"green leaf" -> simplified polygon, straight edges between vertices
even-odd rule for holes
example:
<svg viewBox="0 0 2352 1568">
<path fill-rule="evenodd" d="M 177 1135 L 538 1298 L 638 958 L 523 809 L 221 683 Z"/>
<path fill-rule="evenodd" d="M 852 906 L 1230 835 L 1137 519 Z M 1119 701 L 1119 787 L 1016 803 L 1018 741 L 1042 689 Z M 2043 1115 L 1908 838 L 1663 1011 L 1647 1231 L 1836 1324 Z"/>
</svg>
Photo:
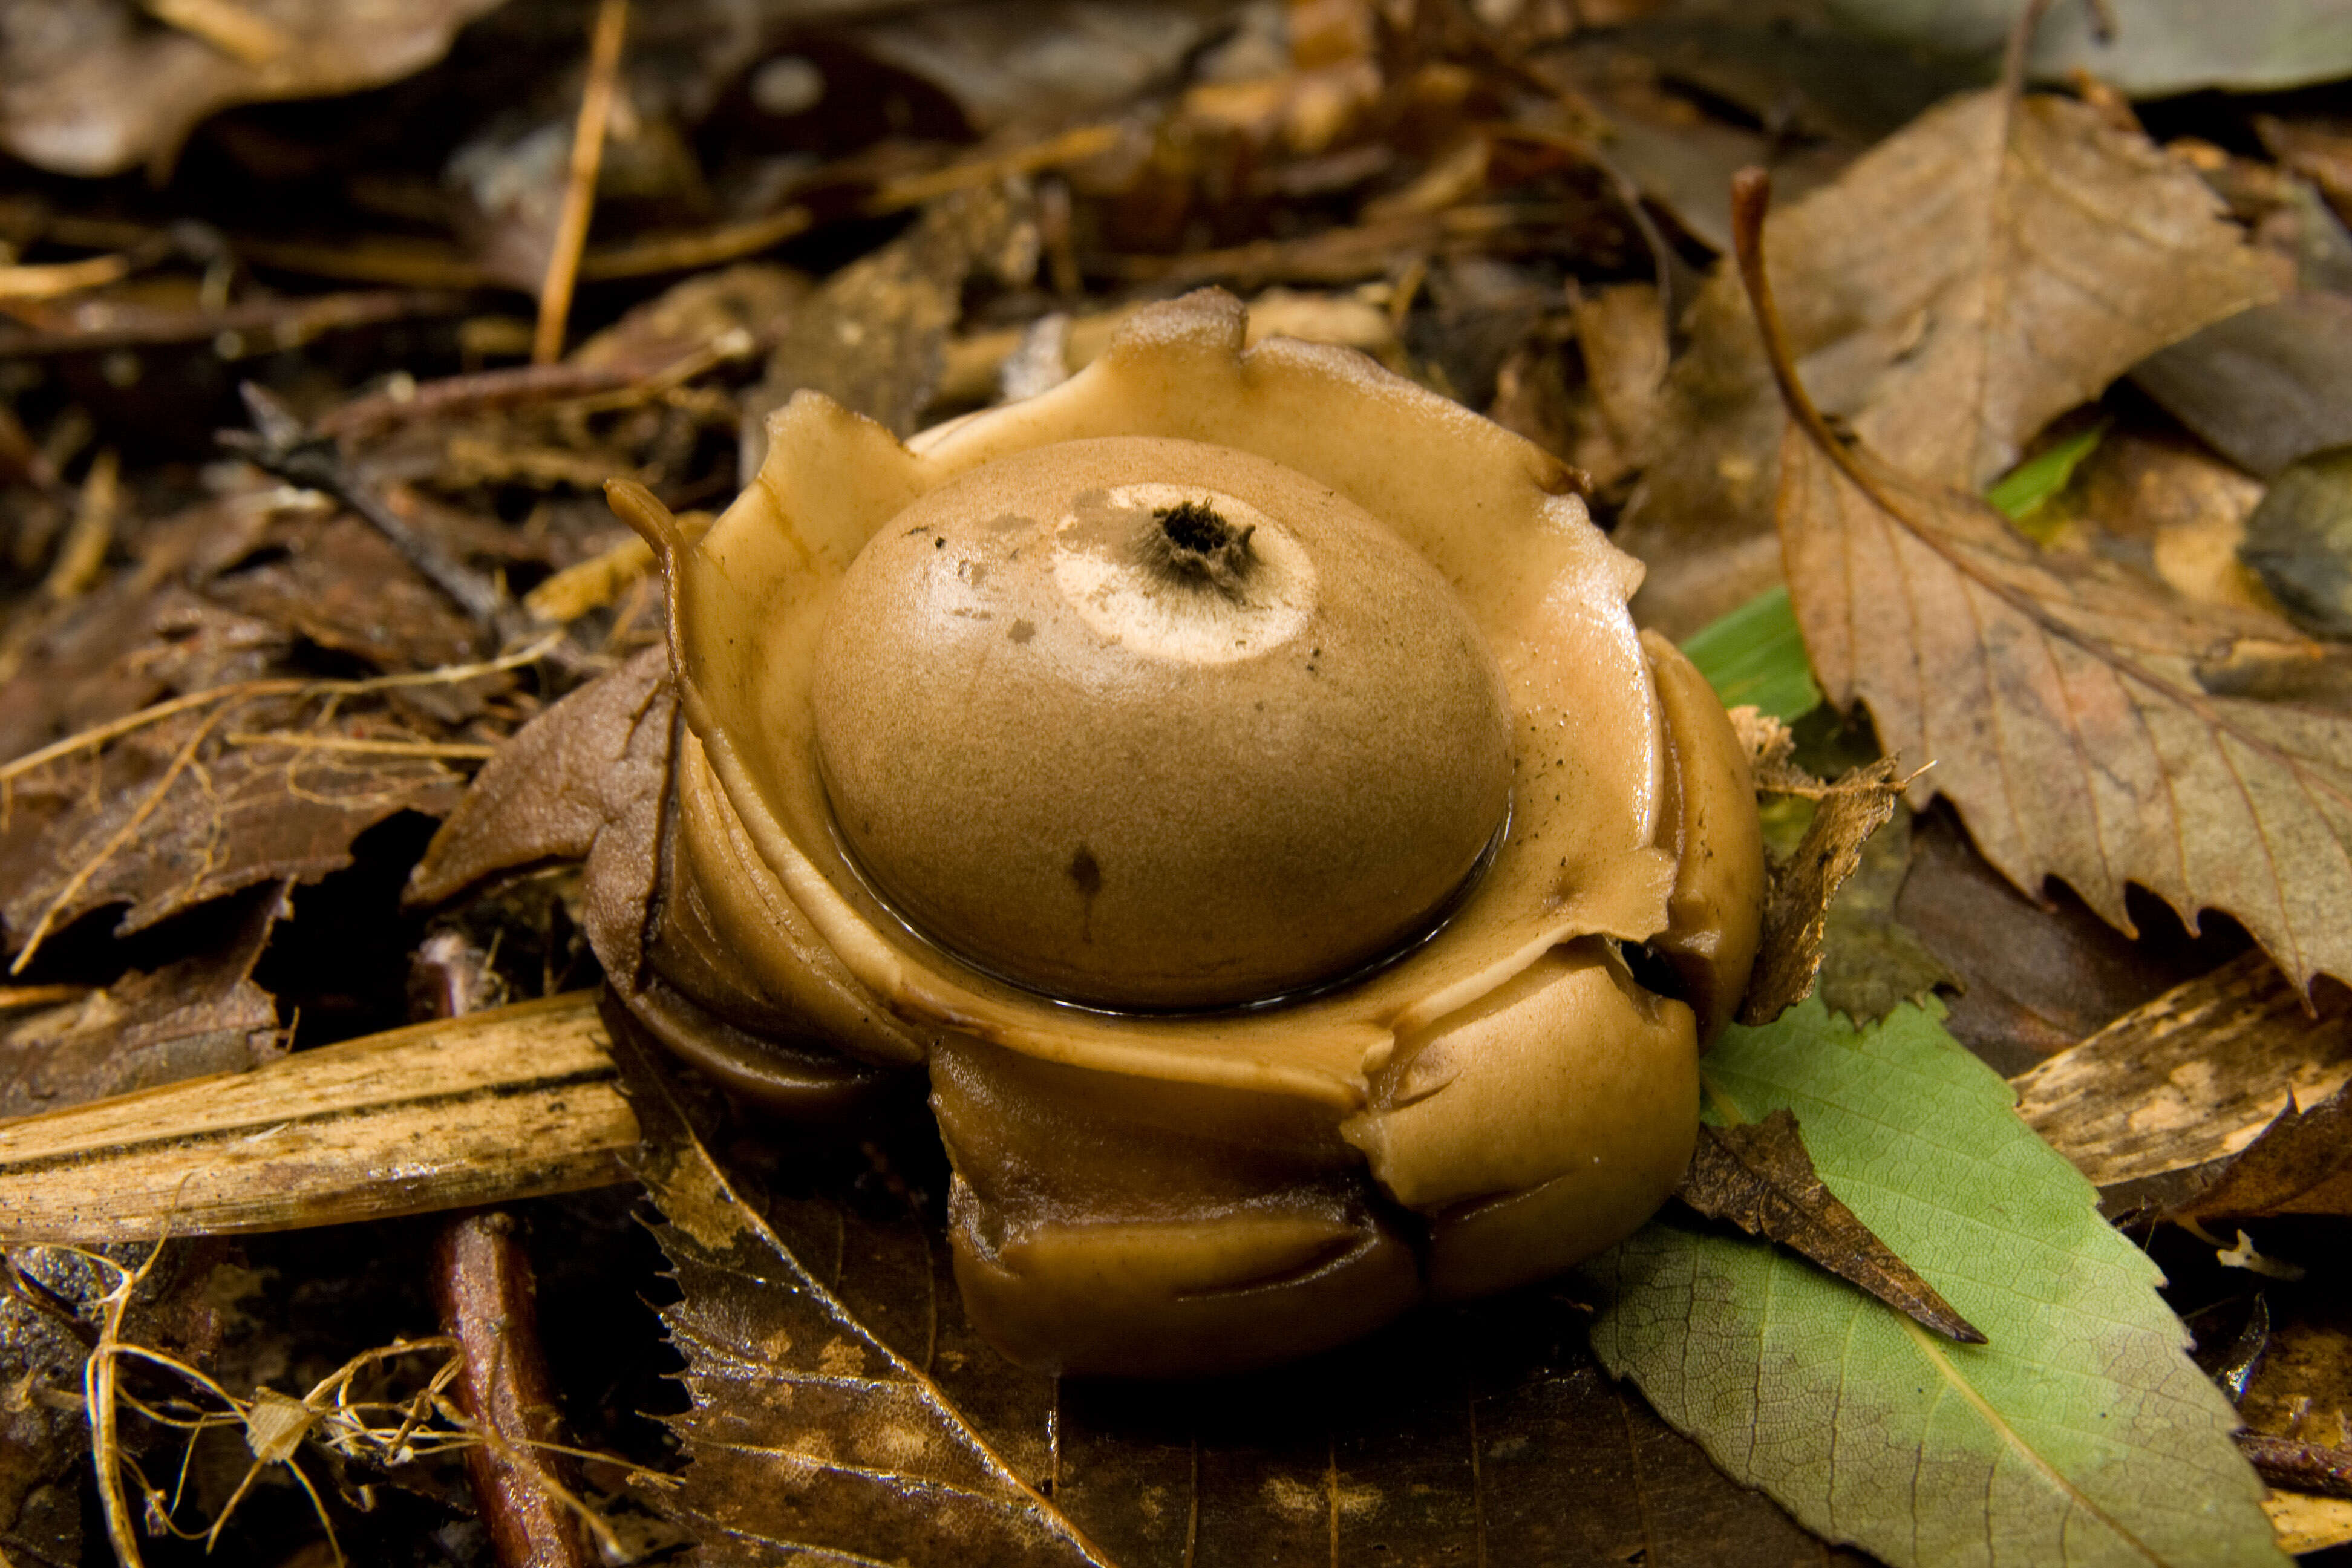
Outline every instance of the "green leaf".
<svg viewBox="0 0 2352 1568">
<path fill-rule="evenodd" d="M 1702 628 L 1683 644 L 1683 649 L 1717 692 L 1727 708 L 1751 705 L 1785 721 L 1798 718 L 1821 703 L 1822 694 L 1813 679 L 1785 585 L 1766 591 Z"/>
<path fill-rule="evenodd" d="M 1986 489 L 1986 500 L 2014 523 L 2021 523 L 2065 488 L 2077 467 L 2095 449 L 2111 422 L 2102 419 L 2018 465 Z"/>
<path fill-rule="evenodd" d="M 1584 1269 L 1602 1304 L 1591 1338 L 1605 1365 L 1634 1379 L 1668 1422 L 1698 1438 L 1727 1472 L 1767 1491 L 1817 1533 L 1860 1545 L 1890 1563 L 2242 1564 L 2284 1563 L 2259 1505 L 2263 1489 L 2231 1441 L 2236 1413 L 2184 1354 L 2185 1331 L 2156 1295 L 2157 1269 L 2097 1215 L 2095 1189 L 2016 1117 L 2009 1087 L 1914 1006 L 1863 1031 L 1830 1016 L 1816 999 L 1761 1028 L 1731 1030 L 1704 1064 L 1709 1103 L 1725 1119 L 1758 1120 L 1784 1106 L 1797 1114 L 1822 1179 L 1878 1235 L 1990 1338 L 1984 1347 L 1945 1343 L 1837 1279 L 1764 1244 L 1683 1222 L 1659 1220 Z"/>
</svg>

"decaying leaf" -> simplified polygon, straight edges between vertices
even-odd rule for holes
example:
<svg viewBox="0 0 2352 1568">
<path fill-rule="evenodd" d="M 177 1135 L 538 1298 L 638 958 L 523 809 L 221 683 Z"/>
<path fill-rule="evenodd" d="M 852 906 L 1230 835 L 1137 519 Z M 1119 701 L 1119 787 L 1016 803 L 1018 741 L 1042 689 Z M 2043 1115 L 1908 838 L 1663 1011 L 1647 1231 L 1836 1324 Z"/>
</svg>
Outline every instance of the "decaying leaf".
<svg viewBox="0 0 2352 1568">
<path fill-rule="evenodd" d="M 765 416 L 801 389 L 820 391 L 902 436 L 911 433 L 941 379 L 947 337 L 959 318 L 965 279 L 983 268 L 1017 274 L 1023 244 L 1034 245 L 1034 229 L 1020 220 L 1007 196 L 993 187 L 959 193 L 931 205 L 907 235 L 835 274 L 789 320 L 761 386 L 745 399 L 742 471 L 748 480 L 765 453 Z"/>
<path fill-rule="evenodd" d="M 2209 666 L 2215 649 L 2280 639 L 2269 616 L 2188 603 L 2104 560 L 2043 555 L 1975 496 L 1978 468 L 2021 390 L 2021 364 L 1999 363 L 2015 334 L 2061 331 L 2024 310 L 1962 324 L 1977 355 L 1947 373 L 1981 390 L 1978 407 L 1931 409 L 1921 394 L 1881 398 L 1863 418 L 1913 459 L 1907 469 L 1833 432 L 1795 379 L 1754 237 L 1765 195 L 1761 180 L 1742 183 L 1743 266 L 1795 422 L 1784 445 L 1780 518 L 1793 594 L 1818 674 L 1833 702 L 1864 701 L 1887 744 L 1937 760 L 1935 785 L 1959 807 L 1986 858 L 2021 888 L 2060 875 L 2112 924 L 2130 931 L 2124 884 L 2137 881 L 2186 914 L 2211 905 L 2236 914 L 2295 979 L 2352 968 L 2352 934 L 2334 916 L 2352 887 L 2352 725 L 2324 709 L 2216 695 Z M 1988 214 L 1990 258 L 2056 289 L 2051 252 L 2071 219 Z M 2219 222 L 2194 204 L 2175 214 L 2183 242 Z M 2228 281 L 2227 253 L 2207 262 L 2217 291 Z M 2119 263 L 2151 265 L 2135 237 Z M 2139 223 L 2161 233 L 2144 203 Z"/>
<path fill-rule="evenodd" d="M 1920 1002 L 1938 987 L 1955 984 L 1956 978 L 1895 912 L 1895 904 L 1911 866 L 1912 815 L 1907 807 L 1901 807 L 1864 842 L 1858 865 L 1832 901 L 1824 931 L 1819 991 L 1826 1006 L 1860 1023 L 1875 1022 L 1904 1004 Z"/>
<path fill-rule="evenodd" d="M 2110 1206 L 2170 1205 L 2171 1201 L 2218 1173 L 2210 1168 L 2246 1149 L 2293 1103 L 2318 1106 L 2352 1079 L 2352 994 L 2335 985 L 2315 990 L 2315 1013 L 2263 954 L 2250 953 L 2182 984 L 2014 1079 L 2021 1117 L 2105 1194 Z"/>
<path fill-rule="evenodd" d="M 1889 756 L 1853 772 L 1822 791 L 1811 823 L 1792 856 L 1772 868 L 1757 968 L 1740 1006 L 1739 1017 L 1749 1024 L 1767 1022 L 1811 994 L 1822 964 L 1823 943 L 1837 891 L 1860 863 L 1865 843 L 1896 811 L 1904 785 L 1899 757 Z"/>
<path fill-rule="evenodd" d="M 2338 638 L 2352 636 L 2352 455 L 2333 450 L 2295 462 L 2279 474 L 2248 520 L 2241 554 L 2298 623 L 2316 635 Z"/>
<path fill-rule="evenodd" d="M 1784 1107 L 1801 1119 L 1815 1163 L 1863 1221 L 1990 1336 L 1985 1346 L 1949 1345 L 1848 1286 L 1761 1243 L 1658 1221 L 1582 1273 L 1603 1300 L 1592 1342 L 1607 1365 L 1635 1379 L 1667 1419 L 1700 1438 L 1731 1475 L 1766 1488 L 1816 1531 L 1862 1545 L 1893 1565 L 1969 1561 L 2198 1565 L 2281 1562 L 2258 1505 L 2263 1489 L 2231 1440 L 2237 1415 L 2184 1352 L 2186 1333 L 2155 1294 L 2155 1266 L 2097 1215 L 2092 1187 L 2013 1115 L 2009 1088 L 1916 1008 L 1859 1031 L 1811 1003 L 1765 1028 L 1732 1030 L 1705 1066 L 1709 1096 L 1751 1122 Z"/>
<path fill-rule="evenodd" d="M 287 895 L 282 887 L 265 890 L 250 903 L 217 950 L 175 962 L 150 973 L 134 973 L 70 1002 L 11 1019 L 0 1033 L 0 1118 L 22 1117 L 185 1079 L 247 1070 L 284 1055 L 275 1004 L 250 977 Z"/>
<path fill-rule="evenodd" d="M 711 1159 L 659 1069 L 640 1053 L 629 1072 L 635 1106 L 649 1139 L 641 1175 L 666 1220 L 657 1233 L 685 1298 L 663 1312 L 674 1342 L 685 1356 L 694 1410 L 674 1420 L 688 1460 L 684 1484 L 671 1504 L 725 1563 L 780 1563 L 808 1555 L 890 1560 L 950 1550 L 959 1562 L 983 1565 L 1107 1563 L 1055 1505 L 1015 1473 L 945 1398 L 929 1374 L 872 1333 L 795 1258 Z M 614 1008 L 618 1050 L 643 1053 L 632 1025 Z"/>
<path fill-rule="evenodd" d="M 1822 409 L 1850 423 L 1868 445 L 1909 471 L 1974 491 L 2013 465 L 2025 440 L 2059 413 L 2092 397 L 2151 352 L 2270 295 L 2271 284 L 2195 174 L 2080 103 L 2030 98 L 2011 115 L 1998 92 L 1979 92 L 1945 102 L 1859 158 L 1837 181 L 1776 213 L 1765 245 L 1802 378 Z M 1618 538 L 1653 569 L 1635 607 L 1669 635 L 1685 636 L 1771 584 L 1781 565 L 1769 532 L 1782 423 L 1760 344 L 1733 277 L 1712 279 L 1685 322 L 1692 342 L 1666 378 L 1665 409 L 1645 479 Z M 1805 615 L 1809 647 L 1817 640 L 1814 612 Z M 1924 762 L 1936 755 L 1893 741 Z"/>
<path fill-rule="evenodd" d="M 441 58 L 459 26 L 492 8 L 498 0 L 442 0 L 389 7 L 351 6 L 330 0 L 239 0 L 236 5 L 140 6 L 130 0 L 34 0 L 10 26 L 0 90 L 0 147 L 44 169 L 84 176 L 117 174 L 151 159 L 167 163 L 199 120 L 232 103 L 342 94 L 399 79 Z M 182 17 L 179 26 L 158 26 L 149 13 Z"/>
<path fill-rule="evenodd" d="M 1705 1217 L 1729 1220 L 1746 1233 L 1784 1245 L 1945 1337 L 1967 1343 L 1984 1343 L 1986 1338 L 1871 1232 L 1820 1180 L 1793 1114 L 1783 1106 L 1757 1124 L 1702 1125 L 1690 1168 L 1675 1195 Z"/>
<path fill-rule="evenodd" d="M 2221 1170 L 2210 1183 L 2170 1211 L 2177 1217 L 2198 1219 L 2220 1216 L 2245 1217 L 2280 1214 L 2352 1215 L 2352 1084 L 2306 1110 L 2291 1101 L 2259 1136 Z"/>
<path fill-rule="evenodd" d="M 2021 892 L 1977 853 L 1950 811 L 1938 809 L 1913 816 L 1911 862 L 1896 900 L 1895 916 L 1956 978 L 1957 994 L 1948 997 L 1947 1029 L 2004 1075 L 2021 1073 L 2169 990 L 2182 975 L 2204 973 L 2246 951 L 2250 944 L 2233 922 L 2209 919 L 2203 935 L 2190 936 L 2162 905 L 2144 896 L 2138 907 L 2147 913 L 2137 941 L 2116 931 L 2061 886 L 2039 900 Z"/>
<path fill-rule="evenodd" d="M 2152 355 L 2132 370 L 2132 381 L 2216 449 L 2254 473 L 2269 479 L 2302 457 L 2352 441 L 2352 300 L 2312 291 L 2233 314 Z"/>
<path fill-rule="evenodd" d="M 193 708 L 131 734 L 95 755 L 74 753 L 11 779 L 13 819 L 0 834 L 0 861 L 9 872 L 0 910 L 9 947 L 20 951 L 83 913 L 112 904 L 128 904 L 121 930 L 137 930 L 214 898 L 269 879 L 312 880 L 350 862 L 352 841 L 365 828 L 407 808 L 439 815 L 453 806 L 465 784 L 438 746 L 386 712 L 351 712 L 316 720 L 313 707 L 279 695 Z M 458 757 L 478 756 L 480 748 L 458 748 Z"/>
<path fill-rule="evenodd" d="M 781 1398 L 818 1381 L 827 1351 L 872 1373 L 883 1347 L 929 1383 L 879 1381 L 899 1391 L 908 1444 L 959 1422 L 1121 1568 L 1178 1568 L 1208 1562 L 1473 1562 L 1483 1542 L 1489 1563 L 1703 1563 L 1738 1568 L 1858 1563 L 1799 1531 L 1769 1500 L 1729 1481 L 1591 1362 L 1574 1297 L 1543 1289 L 1415 1314 L 1381 1335 L 1328 1356 L 1240 1378 L 1168 1383 L 1056 1380 L 1013 1366 L 978 1339 L 960 1308 L 936 1198 L 946 1179 L 929 1135 L 877 1131 L 862 1151 L 745 1129 L 675 1174 L 685 1213 L 748 1268 L 697 1264 L 681 1269 L 683 1326 L 709 1439 L 848 1459 L 866 1405 L 845 1396 Z M 836 1549 L 878 1556 L 901 1522 L 898 1500 L 882 1492 L 873 1531 Z M 783 1315 L 793 1340 L 781 1372 L 748 1352 Z M 772 1561 L 739 1537 L 719 1537 L 724 1561 Z M 732 1202 L 714 1203 L 710 1161 L 721 1161 Z M 751 1460 L 729 1456 L 714 1484 L 740 1480 Z M 668 1243 L 698 1246 L 675 1224 Z M 682 1100 L 698 1128 L 706 1105 Z"/>
</svg>

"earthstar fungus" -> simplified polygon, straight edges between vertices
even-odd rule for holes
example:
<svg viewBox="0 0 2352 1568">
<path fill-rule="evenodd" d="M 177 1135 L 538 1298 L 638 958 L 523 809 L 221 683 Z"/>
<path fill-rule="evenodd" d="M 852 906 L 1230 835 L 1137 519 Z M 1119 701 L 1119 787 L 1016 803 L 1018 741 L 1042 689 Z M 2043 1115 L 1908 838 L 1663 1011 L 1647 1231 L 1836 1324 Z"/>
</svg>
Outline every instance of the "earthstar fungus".
<svg viewBox="0 0 2352 1568">
<path fill-rule="evenodd" d="M 833 1115 L 892 1071 L 924 1065 L 955 1175 L 950 1207 L 957 1275 L 974 1323 L 1013 1359 L 1053 1370 L 1152 1375 L 1236 1369 L 1312 1352 L 1372 1330 L 1423 1296 L 1470 1297 L 1550 1274 L 1630 1234 L 1675 1187 L 1696 1136 L 1698 1052 L 1735 1006 L 1755 951 L 1764 866 L 1745 757 L 1712 690 L 1671 645 L 1636 632 L 1625 605 L 1642 573 L 1591 524 L 1567 469 L 1530 444 L 1348 351 L 1274 338 L 1244 353 L 1241 306 L 1213 290 L 1141 311 L 1097 363 L 1052 391 L 898 440 L 825 398 L 803 393 L 775 416 L 756 482 L 699 538 L 625 486 L 614 503 L 656 542 L 670 585 L 670 647 L 561 703 L 501 752 L 436 840 L 411 891 L 427 901 L 536 858 L 587 857 L 589 933 L 634 1020 L 737 1090 L 798 1115 Z"/>
</svg>

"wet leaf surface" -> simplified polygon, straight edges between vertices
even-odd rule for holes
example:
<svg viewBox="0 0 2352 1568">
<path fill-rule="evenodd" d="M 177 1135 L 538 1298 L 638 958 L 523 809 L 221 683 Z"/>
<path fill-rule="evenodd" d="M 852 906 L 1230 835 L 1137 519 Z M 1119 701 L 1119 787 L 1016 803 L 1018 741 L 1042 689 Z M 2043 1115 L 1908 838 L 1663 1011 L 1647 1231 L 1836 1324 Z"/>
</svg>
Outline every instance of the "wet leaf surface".
<svg viewBox="0 0 2352 1568">
<path fill-rule="evenodd" d="M 1705 1064 L 1710 1100 L 1747 1122 L 1787 1108 L 1802 1121 L 1815 1163 L 1862 1219 L 1989 1335 L 1986 1346 L 1948 1346 L 1848 1285 L 1759 1243 L 1659 1221 L 1581 1272 L 1602 1303 L 1592 1342 L 1605 1363 L 1634 1378 L 1669 1420 L 1699 1436 L 1730 1474 L 1769 1483 L 1811 1527 L 1896 1563 L 1943 1562 L 1971 1554 L 2051 1563 L 2270 1563 L 2280 1559 L 2257 1505 L 2262 1489 L 2230 1440 L 2236 1415 L 2185 1353 L 2186 1335 L 2155 1294 L 2156 1268 L 2098 1216 L 2091 1186 L 2014 1117 L 2007 1087 L 1916 1008 L 1859 1032 L 1811 1004 L 1769 1026 L 1732 1032 Z"/>
</svg>

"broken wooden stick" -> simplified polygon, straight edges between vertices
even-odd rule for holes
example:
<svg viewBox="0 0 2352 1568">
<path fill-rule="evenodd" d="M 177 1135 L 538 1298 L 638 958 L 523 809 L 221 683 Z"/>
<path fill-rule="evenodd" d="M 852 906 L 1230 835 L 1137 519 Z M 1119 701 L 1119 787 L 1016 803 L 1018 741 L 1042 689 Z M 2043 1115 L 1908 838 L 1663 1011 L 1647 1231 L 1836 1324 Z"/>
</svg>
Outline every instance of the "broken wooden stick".
<svg viewBox="0 0 2352 1568">
<path fill-rule="evenodd" d="M 63 1240 L 91 1242 L 308 1227 L 491 1203 L 630 1181 L 622 1161 L 640 1142 L 636 1120 L 620 1092 L 594 992 L 580 992 L 402 1029 L 300 1053 L 252 1071 L 178 1083 L 0 1124 L 0 1244 Z"/>
</svg>

